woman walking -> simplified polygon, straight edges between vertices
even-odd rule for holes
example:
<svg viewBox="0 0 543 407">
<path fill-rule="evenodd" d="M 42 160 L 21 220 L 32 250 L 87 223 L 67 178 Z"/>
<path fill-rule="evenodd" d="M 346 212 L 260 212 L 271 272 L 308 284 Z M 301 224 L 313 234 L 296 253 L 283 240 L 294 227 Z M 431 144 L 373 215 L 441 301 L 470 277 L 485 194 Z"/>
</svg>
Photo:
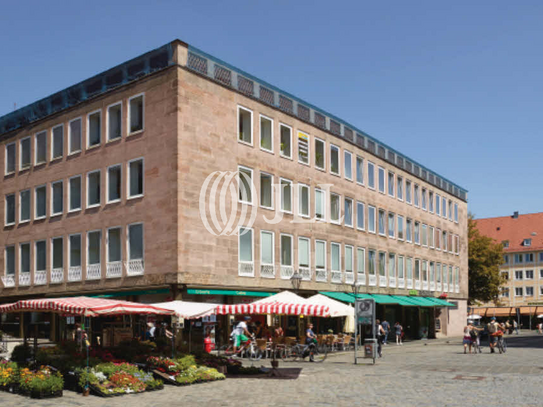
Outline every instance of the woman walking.
<svg viewBox="0 0 543 407">
<path fill-rule="evenodd" d="M 471 324 L 468 324 L 464 329 L 463 343 L 464 349 L 464 354 L 466 354 L 466 351 L 469 345 L 469 352 L 471 355 L 472 343 L 471 332 L 472 328 Z"/>
<path fill-rule="evenodd" d="M 396 322 L 394 326 L 396 338 L 396 344 L 399 345 L 403 345 L 401 336 L 402 336 L 403 327 L 401 326 L 399 322 Z"/>
</svg>

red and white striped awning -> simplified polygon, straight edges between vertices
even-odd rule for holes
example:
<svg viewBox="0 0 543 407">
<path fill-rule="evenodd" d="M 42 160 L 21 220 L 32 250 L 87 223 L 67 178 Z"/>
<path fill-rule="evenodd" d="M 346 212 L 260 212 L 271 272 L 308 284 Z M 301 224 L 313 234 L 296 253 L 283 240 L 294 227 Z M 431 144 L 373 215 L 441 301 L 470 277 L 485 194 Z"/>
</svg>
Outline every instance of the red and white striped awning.
<svg viewBox="0 0 543 407">
<path fill-rule="evenodd" d="M 278 302 L 273 302 L 271 303 L 262 303 L 223 305 L 219 305 L 216 309 L 216 313 L 220 315 L 235 314 L 244 314 L 248 315 L 261 314 L 273 314 L 296 315 L 300 315 L 325 317 L 330 315 L 329 307 L 324 305 L 310 304 L 302 304 Z"/>
<path fill-rule="evenodd" d="M 146 304 L 142 304 L 133 302 L 89 297 L 72 297 L 70 298 L 38 299 L 32 300 L 22 300 L 15 303 L 0 305 L 0 313 L 19 312 L 51 312 L 69 315 L 79 315 L 89 317 L 129 314 L 173 315 L 174 311 Z"/>
</svg>

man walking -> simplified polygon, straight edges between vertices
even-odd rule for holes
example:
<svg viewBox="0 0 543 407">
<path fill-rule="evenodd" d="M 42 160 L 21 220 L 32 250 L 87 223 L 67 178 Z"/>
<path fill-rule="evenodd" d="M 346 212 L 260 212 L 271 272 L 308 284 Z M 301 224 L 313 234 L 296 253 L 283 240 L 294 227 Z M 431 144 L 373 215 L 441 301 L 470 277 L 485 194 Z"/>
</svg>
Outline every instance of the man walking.
<svg viewBox="0 0 543 407">
<path fill-rule="evenodd" d="M 519 331 L 517 321 L 515 320 L 513 320 L 513 326 L 516 334 L 519 335 Z"/>
<path fill-rule="evenodd" d="M 384 335 L 383 342 L 384 345 L 387 345 L 388 337 L 388 335 L 390 331 L 390 324 L 386 320 L 385 318 L 381 324 L 381 325 L 385 333 Z"/>
</svg>

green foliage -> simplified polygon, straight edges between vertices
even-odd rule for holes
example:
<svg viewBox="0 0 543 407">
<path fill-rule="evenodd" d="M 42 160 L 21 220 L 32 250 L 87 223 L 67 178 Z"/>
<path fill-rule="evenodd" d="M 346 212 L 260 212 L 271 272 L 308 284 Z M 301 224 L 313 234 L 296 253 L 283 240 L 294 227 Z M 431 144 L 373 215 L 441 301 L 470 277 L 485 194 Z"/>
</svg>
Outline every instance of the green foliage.
<svg viewBox="0 0 543 407">
<path fill-rule="evenodd" d="M 500 287 L 505 281 L 500 272 L 500 266 L 503 262 L 503 247 L 501 243 L 496 243 L 489 237 L 481 235 L 471 214 L 468 219 L 468 234 L 469 244 L 468 248 L 469 266 L 469 303 L 472 304 L 479 302 L 488 302 L 492 301 L 498 304 L 498 299 Z"/>
<path fill-rule="evenodd" d="M 27 360 L 28 359 L 32 358 L 33 354 L 33 349 L 27 344 L 20 344 L 22 345 L 17 345 L 13 350 L 11 356 L 11 360 L 19 364 L 25 364 Z"/>
<path fill-rule="evenodd" d="M 176 363 L 179 369 L 182 370 L 186 370 L 190 368 L 192 366 L 196 366 L 196 362 L 195 357 L 194 355 L 186 355 L 184 356 L 176 359 Z"/>
<path fill-rule="evenodd" d="M 145 361 L 146 357 L 151 354 L 156 350 L 156 344 L 150 341 L 140 341 L 135 340 L 129 341 L 121 342 L 118 347 L 111 350 L 117 358 L 124 360 L 136 362 L 137 361 Z"/>
</svg>

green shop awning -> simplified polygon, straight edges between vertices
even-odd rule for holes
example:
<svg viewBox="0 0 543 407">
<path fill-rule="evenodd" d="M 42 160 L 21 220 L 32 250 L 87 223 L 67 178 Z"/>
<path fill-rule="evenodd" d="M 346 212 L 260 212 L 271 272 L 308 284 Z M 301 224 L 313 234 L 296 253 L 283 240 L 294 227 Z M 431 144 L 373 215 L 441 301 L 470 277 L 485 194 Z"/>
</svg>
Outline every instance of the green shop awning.
<svg viewBox="0 0 543 407">
<path fill-rule="evenodd" d="M 246 291 L 224 290 L 217 290 L 195 289 L 188 289 L 186 294 L 205 295 L 220 295 L 241 296 L 264 297 L 268 297 L 277 294 L 272 292 L 250 291 Z"/>
<path fill-rule="evenodd" d="M 439 298 L 433 297 L 424 297 L 428 300 L 431 301 L 436 305 L 434 306 L 443 307 L 454 307 L 454 305 L 447 301 Z"/>
<path fill-rule="evenodd" d="M 412 296 L 408 297 L 405 297 L 406 301 L 413 302 L 414 307 L 415 306 L 424 307 L 435 307 L 436 305 L 435 303 L 429 300 L 424 297 L 417 297 Z"/>
<path fill-rule="evenodd" d="M 373 298 L 377 304 L 400 304 L 400 301 L 395 298 L 395 297 L 390 295 L 376 294 L 371 294 L 371 298 Z"/>
<path fill-rule="evenodd" d="M 320 294 L 324 295 L 336 300 L 345 302 L 350 303 L 354 303 L 355 301 L 354 295 L 352 294 L 341 292 L 320 292 Z M 361 293 L 360 295 L 359 293 L 359 299 L 363 297 L 360 297 Z"/>
<path fill-rule="evenodd" d="M 411 301 L 410 298 L 412 297 L 402 296 L 391 296 L 396 299 L 400 305 L 405 306 L 419 306 L 415 301 Z"/>
</svg>

